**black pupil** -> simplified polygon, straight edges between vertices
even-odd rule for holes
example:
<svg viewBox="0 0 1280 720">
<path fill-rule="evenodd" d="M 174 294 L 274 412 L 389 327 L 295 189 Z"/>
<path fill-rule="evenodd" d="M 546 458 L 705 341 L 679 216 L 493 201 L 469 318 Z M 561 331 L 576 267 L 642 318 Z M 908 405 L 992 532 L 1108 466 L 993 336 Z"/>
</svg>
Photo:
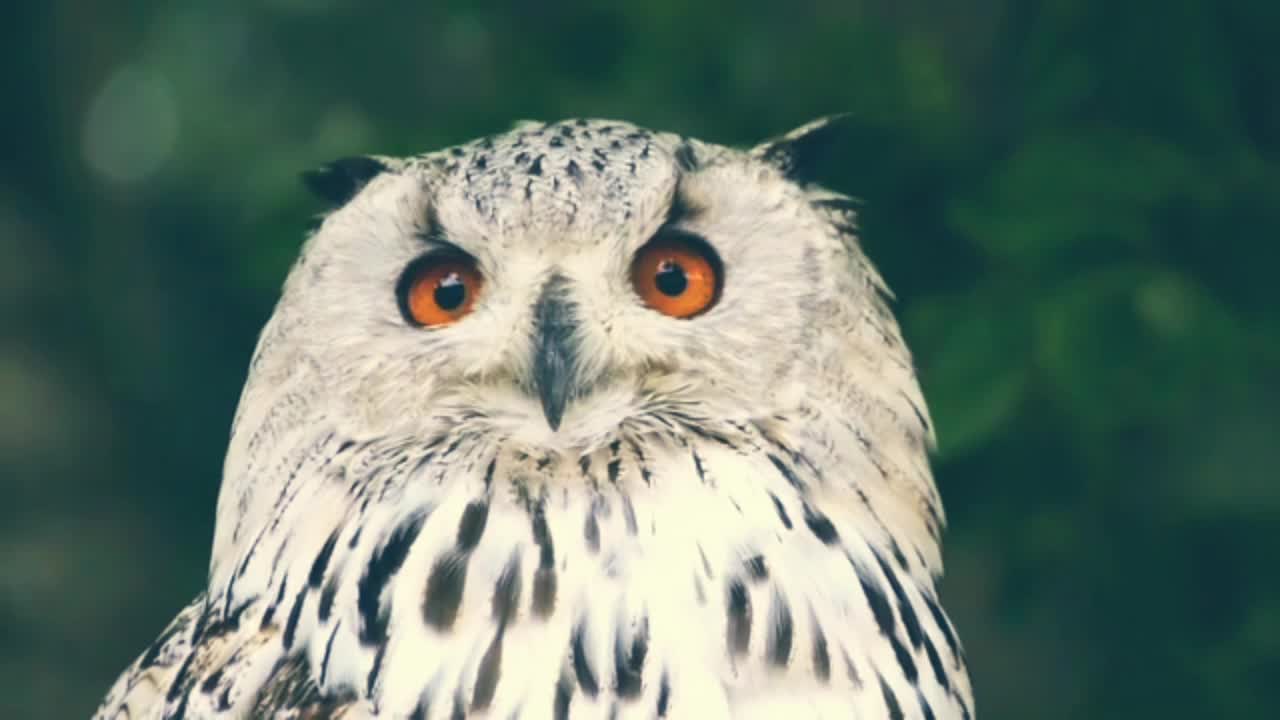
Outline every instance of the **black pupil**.
<svg viewBox="0 0 1280 720">
<path fill-rule="evenodd" d="M 675 262 L 670 260 L 664 260 L 659 263 L 655 279 L 656 288 L 664 294 L 671 297 L 676 297 L 684 293 L 688 285 L 688 280 L 683 268 Z"/>
<path fill-rule="evenodd" d="M 452 272 L 441 279 L 434 290 L 434 300 L 439 307 L 446 311 L 456 310 L 462 305 L 466 297 L 466 285 L 458 273 Z"/>
</svg>

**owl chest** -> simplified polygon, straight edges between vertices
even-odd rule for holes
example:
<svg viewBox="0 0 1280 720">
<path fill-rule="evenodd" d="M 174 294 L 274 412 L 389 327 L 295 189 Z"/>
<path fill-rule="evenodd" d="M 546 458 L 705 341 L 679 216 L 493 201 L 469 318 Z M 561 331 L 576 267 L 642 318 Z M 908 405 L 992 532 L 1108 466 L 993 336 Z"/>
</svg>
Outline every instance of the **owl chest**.
<svg viewBox="0 0 1280 720">
<path fill-rule="evenodd" d="M 259 560 L 292 558 L 289 570 L 271 575 L 287 585 L 260 594 L 281 601 L 283 650 L 308 656 L 311 676 L 324 694 L 356 692 L 381 716 L 411 716 L 426 699 L 501 717 L 612 717 L 615 704 L 639 717 L 746 717 L 748 708 L 776 707 L 779 712 L 823 698 L 837 714 L 884 701 L 881 680 L 897 692 L 913 692 L 926 657 L 939 658 L 940 627 L 917 628 L 932 587 L 919 587 L 866 518 L 818 500 L 821 478 L 805 457 L 683 444 L 665 449 L 615 447 L 568 470 L 529 466 L 522 458 L 484 457 L 469 474 L 456 465 L 401 462 L 375 477 L 398 478 L 398 488 L 363 481 L 355 493 L 332 481 L 312 496 L 300 491 L 279 523 L 281 548 L 259 550 Z M 935 661 L 935 677 L 952 672 Z"/>
<path fill-rule="evenodd" d="M 697 708 L 689 717 L 722 717 L 738 695 L 774 686 L 780 693 L 832 694 L 833 702 L 849 702 L 863 682 L 857 667 L 867 661 L 857 635 L 875 636 L 877 629 L 858 588 L 855 565 L 835 524 L 805 500 L 786 475 L 800 471 L 710 452 L 689 453 L 682 458 L 606 462 L 600 478 L 582 466 L 580 483 L 513 473 L 507 486 L 500 475 L 479 491 L 467 489 L 430 510 L 398 574 L 374 607 L 387 607 L 386 649 L 376 654 L 379 666 L 358 676 L 391 707 L 404 707 L 422 692 L 423 674 L 430 669 L 482 703 L 505 707 L 538 698 L 553 707 L 568 695 L 578 704 L 620 702 L 648 707 Z"/>
</svg>

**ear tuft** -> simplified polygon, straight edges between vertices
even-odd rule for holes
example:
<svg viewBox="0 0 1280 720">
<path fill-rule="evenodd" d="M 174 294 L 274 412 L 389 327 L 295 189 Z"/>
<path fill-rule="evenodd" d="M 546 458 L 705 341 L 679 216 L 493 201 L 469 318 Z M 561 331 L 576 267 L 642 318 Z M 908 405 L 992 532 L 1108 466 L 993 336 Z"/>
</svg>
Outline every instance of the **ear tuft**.
<svg viewBox="0 0 1280 720">
<path fill-rule="evenodd" d="M 378 159 L 366 156 L 353 156 L 332 161 L 318 169 L 307 171 L 302 174 L 302 181 L 309 191 L 332 208 L 340 207 L 345 204 L 352 198 L 372 179 L 388 169 L 388 164 Z"/>
<path fill-rule="evenodd" d="M 816 168 L 832 145 L 847 129 L 850 114 L 844 113 L 823 117 L 808 123 L 781 136 L 767 141 L 755 147 L 751 152 L 755 156 L 779 169 L 788 178 L 802 182 L 813 180 Z"/>
</svg>

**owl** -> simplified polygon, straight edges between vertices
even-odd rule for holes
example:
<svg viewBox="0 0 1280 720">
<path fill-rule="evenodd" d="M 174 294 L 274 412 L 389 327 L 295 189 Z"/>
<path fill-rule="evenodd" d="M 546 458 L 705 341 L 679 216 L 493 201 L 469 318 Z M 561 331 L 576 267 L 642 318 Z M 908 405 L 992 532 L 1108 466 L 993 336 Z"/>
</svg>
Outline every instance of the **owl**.
<svg viewBox="0 0 1280 720">
<path fill-rule="evenodd" d="M 927 460 L 934 436 L 908 351 L 889 308 L 889 291 L 858 246 L 854 201 L 811 183 L 810 171 L 841 123 L 825 118 L 745 151 L 604 119 L 521 123 L 509 132 L 421 156 L 346 158 L 304 177 L 332 208 L 307 242 L 259 339 L 232 428 L 217 509 L 208 585 L 115 683 L 96 718 L 500 718 L 505 719 L 970 718 L 974 708 L 963 650 L 937 596 L 944 515 Z"/>
</svg>

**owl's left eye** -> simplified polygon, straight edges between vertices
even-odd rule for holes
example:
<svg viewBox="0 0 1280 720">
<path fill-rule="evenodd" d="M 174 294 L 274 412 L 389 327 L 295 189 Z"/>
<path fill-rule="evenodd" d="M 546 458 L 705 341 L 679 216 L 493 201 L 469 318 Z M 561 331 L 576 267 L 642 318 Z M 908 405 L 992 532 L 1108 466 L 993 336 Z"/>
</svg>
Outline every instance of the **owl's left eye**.
<svg viewBox="0 0 1280 720">
<path fill-rule="evenodd" d="M 470 312 L 483 287 L 483 279 L 472 259 L 460 253 L 433 254 L 418 259 L 409 265 L 398 283 L 397 294 L 401 311 L 407 321 L 414 325 L 425 327 L 438 327 L 454 323 Z"/>
<path fill-rule="evenodd" d="M 693 317 L 706 311 L 715 304 L 720 292 L 722 281 L 722 267 L 717 255 L 706 243 L 696 236 L 674 232 L 667 232 L 652 240 L 637 252 L 631 268 L 631 278 L 634 289 L 647 306 L 670 317 L 683 319 Z"/>
</svg>

